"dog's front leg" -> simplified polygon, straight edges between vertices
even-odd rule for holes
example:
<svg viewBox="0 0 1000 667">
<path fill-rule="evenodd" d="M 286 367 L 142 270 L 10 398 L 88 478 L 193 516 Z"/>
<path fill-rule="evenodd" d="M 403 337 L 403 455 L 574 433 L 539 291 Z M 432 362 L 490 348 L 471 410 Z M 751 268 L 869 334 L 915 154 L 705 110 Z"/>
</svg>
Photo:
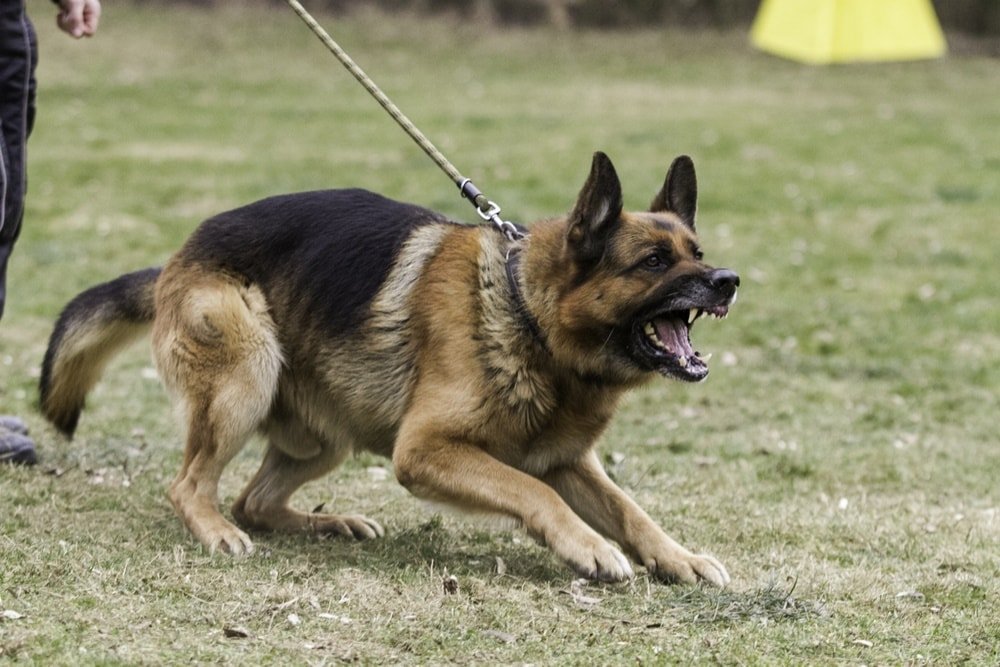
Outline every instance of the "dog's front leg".
<svg viewBox="0 0 1000 667">
<path fill-rule="evenodd" d="M 703 580 L 724 588 L 730 581 L 730 577 L 723 565 L 712 556 L 693 554 L 671 538 L 630 498 L 607 476 L 594 451 L 589 451 L 576 465 L 561 467 L 549 472 L 544 478 L 580 517 L 602 534 L 620 544 L 632 558 L 643 564 L 651 574 L 666 581 L 692 583 Z"/>
<path fill-rule="evenodd" d="M 393 456 L 395 472 L 400 482 L 417 497 L 450 505 L 465 511 L 506 516 L 516 519 L 531 536 L 541 541 L 582 576 L 602 581 L 615 582 L 631 578 L 633 573 L 627 558 L 573 512 L 563 499 L 548 485 L 497 460 L 479 448 L 430 429 L 404 429 L 397 441 Z"/>
</svg>

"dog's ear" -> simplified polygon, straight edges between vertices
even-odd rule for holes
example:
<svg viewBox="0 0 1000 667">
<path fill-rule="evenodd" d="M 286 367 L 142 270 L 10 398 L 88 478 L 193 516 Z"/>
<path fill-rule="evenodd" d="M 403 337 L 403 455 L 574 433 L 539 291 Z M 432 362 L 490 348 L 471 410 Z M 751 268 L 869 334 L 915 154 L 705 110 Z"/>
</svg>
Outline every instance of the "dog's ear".
<svg viewBox="0 0 1000 667">
<path fill-rule="evenodd" d="M 621 184 L 611 160 L 602 152 L 596 152 L 593 157 L 590 174 L 579 194 L 575 207 L 570 215 L 567 236 L 568 244 L 580 261 L 589 262 L 599 260 L 603 254 L 608 239 L 617 226 L 623 207 Z"/>
<path fill-rule="evenodd" d="M 653 200 L 650 207 L 650 212 L 667 212 L 674 213 L 689 227 L 694 230 L 697 205 L 697 184 L 694 166 L 692 159 L 685 155 L 676 158 L 671 165 L 667 173 L 663 187 Z"/>
</svg>

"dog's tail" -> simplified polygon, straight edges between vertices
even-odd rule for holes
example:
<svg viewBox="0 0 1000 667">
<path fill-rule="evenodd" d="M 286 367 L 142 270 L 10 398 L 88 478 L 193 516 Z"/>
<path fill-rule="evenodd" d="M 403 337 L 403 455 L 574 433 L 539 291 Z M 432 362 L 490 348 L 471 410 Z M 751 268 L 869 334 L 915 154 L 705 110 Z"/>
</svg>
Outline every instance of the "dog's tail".
<svg viewBox="0 0 1000 667">
<path fill-rule="evenodd" d="M 57 320 L 44 357 L 40 381 L 40 405 L 43 415 L 65 435 L 72 437 L 85 403 L 86 395 L 99 379 L 107 362 L 127 345 L 148 330 L 155 316 L 154 289 L 161 268 L 151 268 L 121 276 L 114 280 L 93 287 L 81 293 L 68 303 Z"/>
</svg>

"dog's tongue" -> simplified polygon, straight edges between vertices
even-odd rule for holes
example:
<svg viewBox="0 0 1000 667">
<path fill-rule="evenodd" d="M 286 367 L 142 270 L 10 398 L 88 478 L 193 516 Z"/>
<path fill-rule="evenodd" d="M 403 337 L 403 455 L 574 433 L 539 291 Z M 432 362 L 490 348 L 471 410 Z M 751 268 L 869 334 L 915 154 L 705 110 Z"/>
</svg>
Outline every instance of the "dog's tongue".
<svg viewBox="0 0 1000 667">
<path fill-rule="evenodd" d="M 669 317 L 660 317 L 653 320 L 659 339 L 672 354 L 687 358 L 694 355 L 694 351 L 690 344 L 689 331 L 687 324 L 679 318 Z"/>
</svg>

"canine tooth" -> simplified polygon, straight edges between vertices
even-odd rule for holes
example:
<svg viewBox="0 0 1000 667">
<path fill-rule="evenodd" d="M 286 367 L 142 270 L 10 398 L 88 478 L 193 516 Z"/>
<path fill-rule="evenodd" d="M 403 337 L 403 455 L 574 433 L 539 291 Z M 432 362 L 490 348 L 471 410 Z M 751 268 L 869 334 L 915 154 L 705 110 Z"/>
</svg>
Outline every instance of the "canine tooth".
<svg viewBox="0 0 1000 667">
<path fill-rule="evenodd" d="M 681 356 L 679 357 L 678 358 L 678 363 L 682 368 L 686 368 L 688 364 L 688 361 L 686 357 L 682 356 Z"/>
<path fill-rule="evenodd" d="M 710 361 L 713 356 L 713 353 L 708 353 L 704 355 L 703 356 L 699 354 L 699 355 L 703 362 L 707 362 Z"/>
<path fill-rule="evenodd" d="M 698 309 L 694 308 L 690 308 L 688 316 L 688 323 L 689 325 L 693 324 L 698 317 Z"/>
<path fill-rule="evenodd" d="M 653 336 L 651 335 L 655 335 L 655 330 L 653 326 L 652 322 L 647 322 L 644 327 L 644 332 L 648 335 Z"/>
</svg>

